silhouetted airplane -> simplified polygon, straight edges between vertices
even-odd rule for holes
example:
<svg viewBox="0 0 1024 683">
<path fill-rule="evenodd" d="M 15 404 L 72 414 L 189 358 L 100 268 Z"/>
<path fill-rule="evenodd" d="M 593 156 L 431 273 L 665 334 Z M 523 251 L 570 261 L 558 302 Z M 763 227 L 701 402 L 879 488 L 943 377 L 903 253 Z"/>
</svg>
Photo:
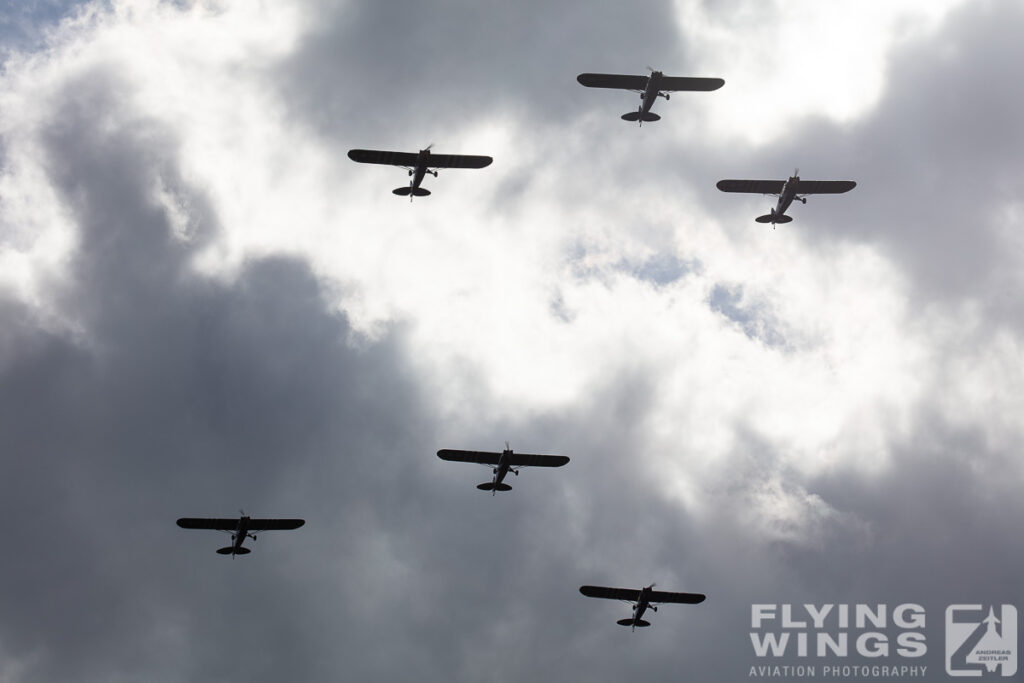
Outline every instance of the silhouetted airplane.
<svg viewBox="0 0 1024 683">
<path fill-rule="evenodd" d="M 755 218 L 758 223 L 770 223 L 774 226 L 778 223 L 789 223 L 793 218 L 784 213 L 795 199 L 806 205 L 806 198 L 799 195 L 841 193 L 851 191 L 857 184 L 853 181 L 813 181 L 801 180 L 798 174 L 798 169 L 794 169 L 794 175 L 786 181 L 776 180 L 744 180 L 728 179 L 719 181 L 716 186 L 723 192 L 744 193 L 757 193 L 775 195 L 779 197 L 776 207 L 768 214 Z"/>
<path fill-rule="evenodd" d="M 491 482 L 479 484 L 477 488 L 483 490 L 491 490 L 493 495 L 498 491 L 506 491 L 511 490 L 511 486 L 502 482 L 509 470 L 518 477 L 518 470 L 513 468 L 528 466 L 551 467 L 560 467 L 569 462 L 569 457 L 558 455 L 545 455 L 514 453 L 506 441 L 506 449 L 502 452 L 489 452 L 443 449 L 436 452 L 439 458 L 450 461 L 479 463 L 493 467 L 493 478 Z"/>
<path fill-rule="evenodd" d="M 584 585 L 579 589 L 582 594 L 589 597 L 616 599 L 634 603 L 633 608 L 633 617 L 619 620 L 618 624 L 631 626 L 634 631 L 636 627 L 643 627 L 650 626 L 650 622 L 641 619 L 648 607 L 657 613 L 657 606 L 653 603 L 674 603 L 697 604 L 703 602 L 707 597 L 703 594 L 659 591 L 652 590 L 656 583 L 640 589 L 629 589 Z"/>
<path fill-rule="evenodd" d="M 651 72 L 650 76 L 586 73 L 577 76 L 578 82 L 584 86 L 630 90 L 640 93 L 641 101 L 637 111 L 624 114 L 621 118 L 627 121 L 638 121 L 641 126 L 643 121 L 656 121 L 660 119 L 659 115 L 649 112 L 659 96 L 669 100 L 669 91 L 712 91 L 724 86 L 724 80 L 719 78 L 671 77 L 647 67 Z"/>
<path fill-rule="evenodd" d="M 392 193 L 402 196 L 410 195 L 410 202 L 414 196 L 429 196 L 431 192 L 419 186 L 427 172 L 437 177 L 439 168 L 465 168 L 476 169 L 486 167 L 494 161 L 488 156 L 433 154 L 430 151 L 432 144 L 416 153 L 398 152 L 375 150 L 353 149 L 348 152 L 349 158 L 356 162 L 389 165 L 407 168 L 411 178 L 408 186 L 396 188 Z"/>
<path fill-rule="evenodd" d="M 273 530 L 289 530 L 296 529 L 304 525 L 305 521 L 301 519 L 261 519 L 248 517 L 243 512 L 241 517 L 237 519 L 225 518 L 178 518 L 177 525 L 182 528 L 189 529 L 205 529 L 232 532 L 232 545 L 217 550 L 217 554 L 243 555 L 251 552 L 249 548 L 242 547 L 246 537 L 256 541 L 257 537 L 252 532 L 257 532 Z"/>
</svg>

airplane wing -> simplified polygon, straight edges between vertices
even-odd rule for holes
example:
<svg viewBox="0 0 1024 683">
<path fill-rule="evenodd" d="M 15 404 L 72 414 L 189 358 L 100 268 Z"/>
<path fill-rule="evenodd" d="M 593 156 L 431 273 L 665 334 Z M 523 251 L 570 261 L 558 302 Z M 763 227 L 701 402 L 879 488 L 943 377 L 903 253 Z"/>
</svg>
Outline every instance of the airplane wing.
<svg viewBox="0 0 1024 683">
<path fill-rule="evenodd" d="M 497 465 L 501 454 L 494 452 L 487 452 L 444 449 L 437 451 L 438 457 L 444 460 L 460 462 L 469 462 L 490 465 Z"/>
<path fill-rule="evenodd" d="M 659 84 L 659 89 L 663 91 L 712 91 L 721 88 L 724 84 L 724 80 L 719 78 L 677 77 L 669 77 L 663 76 Z"/>
<path fill-rule="evenodd" d="M 297 529 L 305 524 L 305 520 L 301 519 L 262 519 L 254 518 L 249 520 L 249 531 L 288 530 Z"/>
<path fill-rule="evenodd" d="M 179 527 L 189 529 L 201 529 L 227 531 L 234 531 L 238 528 L 239 518 L 224 519 L 220 518 L 181 518 L 176 521 Z M 295 529 L 304 525 L 305 520 L 299 519 L 260 519 L 254 518 L 249 520 L 248 531 L 285 530 Z"/>
<path fill-rule="evenodd" d="M 747 180 L 727 179 L 719 181 L 716 185 L 719 190 L 725 192 L 751 193 L 768 194 L 779 194 L 782 192 L 785 182 L 781 180 Z"/>
<path fill-rule="evenodd" d="M 230 519 L 212 518 L 178 518 L 177 525 L 182 528 L 189 529 L 205 529 L 210 530 L 233 531 L 238 528 L 239 518 Z"/>
<path fill-rule="evenodd" d="M 654 603 L 673 603 L 696 604 L 703 602 L 707 596 L 703 594 L 677 592 L 657 591 L 652 591 L 649 600 Z"/>
<path fill-rule="evenodd" d="M 626 75 L 608 74 L 584 73 L 577 76 L 578 83 L 587 87 L 593 87 L 635 90 L 643 90 L 647 87 L 648 77 L 640 75 Z"/>
<path fill-rule="evenodd" d="M 623 600 L 634 602 L 639 599 L 640 589 L 628 589 L 585 585 L 579 589 L 582 594 L 589 597 Z"/>
<path fill-rule="evenodd" d="M 368 163 L 401 166 L 415 166 L 418 154 L 414 153 L 376 150 L 353 149 L 348 152 L 349 159 L 361 163 Z"/>
<path fill-rule="evenodd" d="M 428 158 L 428 165 L 433 168 L 457 168 L 476 169 L 483 168 L 491 164 L 493 160 L 491 156 L 461 155 L 437 154 L 431 154 Z"/>
<path fill-rule="evenodd" d="M 562 466 L 569 462 L 569 457 L 557 455 L 548 455 L 517 453 L 513 453 L 511 457 L 511 465 L 516 467 L 523 466 L 556 467 Z"/>
<path fill-rule="evenodd" d="M 841 193 L 847 192 L 851 190 L 856 186 L 856 182 L 852 181 L 810 181 L 800 180 L 797 184 L 797 194 Z"/>
</svg>

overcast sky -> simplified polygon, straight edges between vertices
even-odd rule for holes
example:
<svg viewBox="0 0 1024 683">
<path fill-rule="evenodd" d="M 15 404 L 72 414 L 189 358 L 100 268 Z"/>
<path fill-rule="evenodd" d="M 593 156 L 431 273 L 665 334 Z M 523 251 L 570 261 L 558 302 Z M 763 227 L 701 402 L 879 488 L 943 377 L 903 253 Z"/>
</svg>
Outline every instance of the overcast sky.
<svg viewBox="0 0 1024 683">
<path fill-rule="evenodd" d="M 567 2 L 166 2 L 37 2 L 0 9 L 0 507 L 0 680 L 13 682 L 202 681 L 749 681 L 750 666 L 798 661 L 756 658 L 750 640 L 752 603 L 921 604 L 927 611 L 928 680 L 944 677 L 944 610 L 951 603 L 1014 603 L 1023 592 L 1024 383 L 1024 91 L 1024 5 L 986 0 Z M 663 119 L 639 128 L 618 118 L 638 105 L 636 94 L 579 87 L 578 72 L 645 73 L 648 65 L 668 74 L 724 78 L 720 91 L 676 94 L 654 106 Z M 434 194 L 411 202 L 390 192 L 408 181 L 403 170 L 350 162 L 351 147 L 415 151 L 433 142 L 435 152 L 494 156 L 486 170 L 447 170 L 423 182 Z M 786 178 L 797 166 L 805 179 L 857 181 L 852 193 L 812 198 L 776 229 L 753 222 L 775 199 L 718 192 L 720 178 Z M 562 470 L 525 470 L 495 497 L 474 489 L 490 470 L 437 459 L 438 448 L 500 450 L 507 439 L 516 451 L 569 455 Z M 233 516 L 241 509 L 254 516 L 306 518 L 302 530 L 262 534 L 247 557 L 219 557 L 222 535 L 176 528 L 177 516 Z M 581 596 L 580 584 L 706 592 L 705 604 L 664 607 L 637 633 L 615 624 L 630 606 Z"/>
</svg>

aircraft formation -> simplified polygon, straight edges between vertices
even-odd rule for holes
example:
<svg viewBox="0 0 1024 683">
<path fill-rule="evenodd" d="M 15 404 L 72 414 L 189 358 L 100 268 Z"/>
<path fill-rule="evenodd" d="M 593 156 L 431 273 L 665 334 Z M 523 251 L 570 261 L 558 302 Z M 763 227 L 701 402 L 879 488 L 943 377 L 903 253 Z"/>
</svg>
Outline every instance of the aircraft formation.
<svg viewBox="0 0 1024 683">
<path fill-rule="evenodd" d="M 622 120 L 639 123 L 659 121 L 661 116 L 650 111 L 659 97 L 670 100 L 670 93 L 682 91 L 713 91 L 722 87 L 726 81 L 720 78 L 666 76 L 661 72 L 648 67 L 649 75 L 632 75 L 597 73 L 581 73 L 576 80 L 585 87 L 625 90 L 640 94 L 638 109 L 621 115 Z M 431 195 L 430 191 L 420 185 L 427 174 L 438 177 L 438 168 L 480 169 L 490 165 L 493 160 L 491 156 L 471 155 L 431 154 L 432 144 L 417 152 L 398 152 L 381 150 L 353 149 L 348 152 L 349 158 L 355 162 L 398 166 L 406 169 L 410 178 L 408 186 L 397 187 L 392 191 L 395 195 L 414 197 Z M 793 220 L 786 212 L 794 200 L 806 205 L 806 196 L 813 194 L 836 194 L 848 192 L 856 186 L 856 181 L 810 181 L 801 179 L 796 169 L 788 180 L 753 180 L 727 179 L 719 181 L 716 186 L 723 192 L 765 194 L 779 197 L 776 206 L 755 219 L 758 223 L 770 224 L 774 227 Z"/>
<path fill-rule="evenodd" d="M 477 463 L 492 468 L 493 480 L 477 485 L 478 490 L 491 491 L 493 497 L 498 491 L 510 491 L 513 487 L 502 482 L 510 471 L 517 477 L 521 467 L 541 467 L 554 468 L 563 466 L 571 460 L 568 456 L 539 454 L 515 453 L 506 441 L 504 450 L 499 452 L 447 449 L 437 450 L 437 456 L 444 461 Z M 244 546 L 246 539 L 257 540 L 256 532 L 299 529 L 306 521 L 298 518 L 286 519 L 252 518 L 241 511 L 239 518 L 201 518 L 187 517 L 179 518 L 176 523 L 180 528 L 222 531 L 231 535 L 231 544 L 216 550 L 217 554 L 234 556 L 250 554 L 251 549 Z M 612 599 L 632 603 L 632 616 L 616 621 L 621 624 L 632 628 L 651 626 L 643 617 L 648 609 L 657 612 L 659 605 L 668 603 L 699 604 L 707 598 L 704 594 L 660 591 L 655 591 L 653 584 L 639 589 L 631 589 L 586 585 L 579 587 L 581 594 L 590 597 Z"/>
<path fill-rule="evenodd" d="M 585 73 L 577 75 L 577 81 L 585 87 L 625 90 L 639 94 L 640 102 L 636 110 L 620 115 L 623 120 L 636 123 L 655 122 L 662 118 L 651 110 L 660 97 L 669 102 L 671 93 L 685 91 L 708 92 L 722 88 L 724 79 L 667 76 L 649 67 L 647 75 Z M 432 144 L 415 152 L 407 152 L 367 149 L 353 149 L 348 152 L 349 159 L 359 163 L 396 166 L 406 169 L 409 183 L 394 189 L 393 194 L 412 198 L 429 196 L 432 192 L 421 185 L 427 174 L 438 178 L 438 169 L 482 169 L 492 164 L 492 157 L 481 155 L 433 154 Z M 806 205 L 807 195 L 845 193 L 857 186 L 854 181 L 810 181 L 801 179 L 797 170 L 786 180 L 725 179 L 716 183 L 720 191 L 730 193 L 753 193 L 777 196 L 777 204 L 767 214 L 756 217 L 757 223 L 776 225 L 793 221 L 786 212 L 795 200 Z M 570 461 L 568 456 L 521 453 L 515 453 L 506 442 L 504 450 L 498 452 L 448 449 L 437 450 L 437 456 L 443 461 L 476 463 L 491 468 L 492 480 L 478 484 L 476 488 L 495 494 L 513 489 L 505 480 L 508 474 L 518 477 L 521 467 L 559 468 Z M 632 604 L 632 616 L 618 620 L 618 624 L 635 628 L 651 626 L 644 618 L 648 610 L 656 612 L 662 604 L 699 604 L 707 598 L 704 594 L 654 590 L 654 583 L 637 589 L 584 585 L 578 589 L 586 597 L 620 600 Z M 216 553 L 233 557 L 251 552 L 244 544 L 247 539 L 256 540 L 256 532 L 297 529 L 306 523 L 301 519 L 273 519 L 251 518 L 243 512 L 239 518 L 179 518 L 176 523 L 180 528 L 214 530 L 231 534 L 231 544 L 218 549 Z"/>
</svg>

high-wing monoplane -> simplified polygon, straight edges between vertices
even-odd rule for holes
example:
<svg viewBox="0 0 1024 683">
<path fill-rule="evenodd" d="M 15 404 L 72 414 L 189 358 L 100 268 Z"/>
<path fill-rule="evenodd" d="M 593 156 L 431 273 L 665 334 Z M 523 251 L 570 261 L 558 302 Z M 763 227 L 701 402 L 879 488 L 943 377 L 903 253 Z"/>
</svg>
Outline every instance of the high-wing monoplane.
<svg viewBox="0 0 1024 683">
<path fill-rule="evenodd" d="M 394 189 L 392 193 L 402 196 L 408 195 L 411 201 L 414 196 L 428 196 L 432 192 L 419 186 L 427 173 L 438 177 L 437 168 L 461 168 L 476 169 L 483 168 L 491 164 L 493 160 L 490 156 L 431 154 L 432 144 L 416 153 L 358 149 L 353 149 L 348 152 L 349 158 L 356 162 L 398 166 L 406 168 L 410 177 L 409 185 Z"/>
<path fill-rule="evenodd" d="M 653 590 L 655 583 L 651 585 L 640 589 L 628 589 L 585 585 L 580 587 L 580 592 L 585 596 L 598 598 L 615 599 L 633 603 L 633 617 L 617 620 L 618 624 L 631 626 L 634 631 L 636 627 L 650 626 L 649 622 L 641 619 L 648 608 L 657 613 L 657 604 L 674 603 L 697 604 L 703 602 L 707 597 L 703 594 L 660 591 Z"/>
<path fill-rule="evenodd" d="M 793 218 L 784 213 L 795 199 L 806 205 L 806 195 L 815 194 L 833 194 L 849 192 L 857 185 L 855 181 L 815 181 L 801 180 L 796 169 L 793 176 L 786 180 L 746 180 L 730 179 L 722 180 L 717 183 L 718 189 L 724 192 L 743 193 L 758 193 L 778 196 L 777 205 L 768 214 L 760 216 L 755 219 L 758 223 L 770 223 L 774 226 L 778 223 L 789 223 Z"/>
<path fill-rule="evenodd" d="M 450 461 L 479 463 L 493 468 L 493 481 L 479 484 L 477 488 L 483 490 L 491 490 L 493 495 L 498 491 L 509 491 L 513 487 L 502 482 L 509 471 L 518 476 L 518 468 L 526 466 L 553 467 L 560 467 L 569 462 L 569 457 L 558 455 L 549 455 L 514 453 L 506 441 L 506 446 L 503 452 L 490 452 L 444 449 L 437 451 L 438 458 Z"/>
<path fill-rule="evenodd" d="M 242 512 L 240 518 L 178 518 L 177 525 L 182 528 L 189 529 L 204 529 L 230 532 L 232 536 L 232 544 L 217 550 L 218 554 L 229 555 L 243 555 L 251 552 L 250 548 L 242 547 L 246 538 L 250 538 L 255 542 L 257 538 L 254 532 L 258 532 L 274 530 L 289 530 L 296 529 L 304 525 L 305 519 L 269 519 L 251 518 Z"/>
<path fill-rule="evenodd" d="M 637 110 L 620 116 L 625 121 L 637 121 L 642 127 L 642 122 L 659 120 L 660 116 L 650 111 L 658 96 L 670 100 L 669 92 L 680 91 L 712 91 L 724 86 L 724 80 L 719 78 L 676 77 L 666 76 L 661 72 L 649 68 L 651 72 L 649 76 L 589 73 L 584 73 L 577 76 L 578 82 L 587 87 L 593 87 L 629 90 L 640 93 L 641 102 Z"/>
</svg>

